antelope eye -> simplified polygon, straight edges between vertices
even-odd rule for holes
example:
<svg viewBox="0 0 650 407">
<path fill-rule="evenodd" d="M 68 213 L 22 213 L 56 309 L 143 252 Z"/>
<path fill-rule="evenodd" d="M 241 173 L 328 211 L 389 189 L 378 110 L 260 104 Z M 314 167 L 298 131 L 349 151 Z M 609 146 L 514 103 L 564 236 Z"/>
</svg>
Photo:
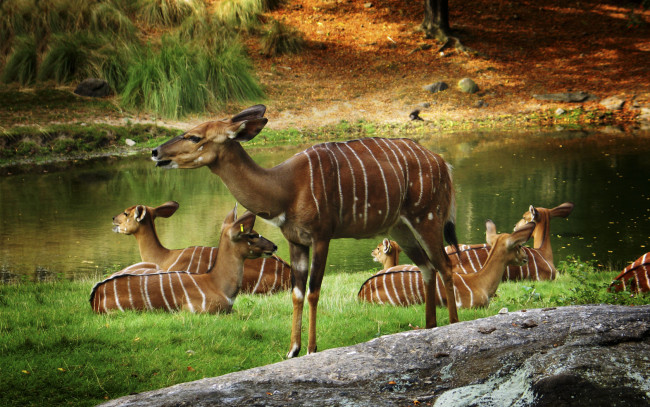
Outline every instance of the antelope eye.
<svg viewBox="0 0 650 407">
<path fill-rule="evenodd" d="M 194 143 L 197 143 L 201 141 L 201 137 L 192 135 L 192 136 L 187 137 L 187 141 L 188 140 Z"/>
</svg>

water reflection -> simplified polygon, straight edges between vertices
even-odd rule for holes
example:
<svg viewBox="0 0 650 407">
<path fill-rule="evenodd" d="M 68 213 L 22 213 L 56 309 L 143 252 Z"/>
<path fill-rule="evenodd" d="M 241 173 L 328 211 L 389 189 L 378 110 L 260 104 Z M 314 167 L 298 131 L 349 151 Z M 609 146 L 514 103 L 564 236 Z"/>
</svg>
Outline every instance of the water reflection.
<svg viewBox="0 0 650 407">
<path fill-rule="evenodd" d="M 648 250 L 650 232 L 649 134 L 641 135 L 575 131 L 531 134 L 494 132 L 423 138 L 420 143 L 441 154 L 454 166 L 454 180 L 457 191 L 457 230 L 461 243 L 478 243 L 484 240 L 484 219 L 493 219 L 500 231 L 509 231 L 530 204 L 550 208 L 567 201 L 575 202 L 576 208 L 567 219 L 554 219 L 551 226 L 552 240 L 556 261 L 575 255 L 619 268 Z M 21 275 L 34 280 L 51 277 L 52 273 L 69 277 L 106 272 L 108 268 L 123 267 L 139 260 L 135 238 L 111 232 L 111 218 L 129 206 L 140 203 L 155 206 L 169 200 L 177 200 L 181 207 L 170 219 L 158 219 L 157 226 L 162 243 L 171 249 L 195 245 L 215 245 L 222 220 L 236 203 L 219 178 L 206 169 L 169 171 L 156 169 L 146 156 L 118 159 L 106 159 L 83 163 L 71 169 L 49 173 L 2 176 L 0 180 L 2 226 L 0 230 L 0 267 L 3 271 L 2 277 Z M 337 240 L 331 244 L 328 268 L 333 271 L 367 270 L 379 266 L 371 261 L 370 252 L 379 238 L 370 240 Z M 254 158 L 263 166 L 274 166 L 303 148 L 288 147 L 275 150 L 251 151 Z M 277 228 L 259 221 L 256 229 L 278 244 L 280 256 L 288 259 L 288 246 Z"/>
</svg>

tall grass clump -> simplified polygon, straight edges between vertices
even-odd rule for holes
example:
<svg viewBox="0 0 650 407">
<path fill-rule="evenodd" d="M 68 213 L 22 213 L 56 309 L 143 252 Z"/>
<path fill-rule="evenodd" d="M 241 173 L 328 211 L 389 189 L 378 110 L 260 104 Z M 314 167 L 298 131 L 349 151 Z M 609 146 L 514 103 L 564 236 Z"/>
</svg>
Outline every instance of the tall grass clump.
<svg viewBox="0 0 650 407">
<path fill-rule="evenodd" d="M 193 14 L 201 12 L 204 6 L 202 2 L 197 0 L 142 0 L 138 13 L 138 17 L 146 24 L 150 26 L 159 26 L 170 27 L 178 25 L 186 18 Z"/>
<path fill-rule="evenodd" d="M 37 53 L 37 47 L 35 39 L 30 36 L 20 36 L 14 40 L 13 52 L 8 57 L 5 67 L 2 73 L 2 81 L 6 83 L 17 82 L 24 86 L 32 83 L 36 80 L 38 58 Z"/>
<path fill-rule="evenodd" d="M 304 48 L 305 42 L 300 32 L 296 29 L 276 20 L 273 20 L 262 34 L 260 42 L 262 46 L 261 50 L 264 55 L 269 56 L 273 56 L 285 54 L 293 54 L 301 52 Z"/>
<path fill-rule="evenodd" d="M 260 16 L 264 10 L 264 6 L 262 0 L 222 0 L 215 9 L 215 15 L 224 25 L 244 31 L 251 31 L 257 28 L 260 22 Z"/>
<path fill-rule="evenodd" d="M 113 90 L 118 94 L 123 91 L 128 81 L 128 71 L 130 66 L 140 59 L 144 49 L 137 43 L 117 40 L 112 42 L 108 41 L 102 41 L 103 45 L 93 53 L 90 70 L 92 76 L 102 78 L 107 81 Z"/>
<path fill-rule="evenodd" d="M 135 40 L 134 36 L 136 32 L 136 27 L 128 16 L 117 6 L 109 2 L 96 4 L 92 9 L 90 15 L 90 27 L 91 31 L 99 32 L 105 35 L 110 33 L 121 38 L 131 39 Z"/>
<path fill-rule="evenodd" d="M 252 73 L 253 69 L 252 64 L 245 54 L 243 46 L 237 41 L 232 41 L 210 53 L 201 61 L 209 89 L 216 97 L 219 104 L 234 101 L 256 100 L 262 97 L 263 93 L 262 89 Z"/>
<path fill-rule="evenodd" d="M 147 110 L 155 112 L 165 117 L 174 118 L 194 112 L 200 112 L 231 100 L 255 99 L 262 96 L 261 88 L 250 72 L 251 66 L 239 44 L 233 43 L 218 50 L 209 50 L 203 47 L 187 46 L 175 37 L 164 37 L 160 50 L 155 50 L 150 46 L 143 57 L 128 70 L 128 81 L 121 95 L 123 106 L 133 108 L 142 107 Z"/>
<path fill-rule="evenodd" d="M 66 83 L 73 79 L 83 79 L 89 72 L 93 56 L 93 50 L 101 45 L 97 38 L 88 35 L 75 33 L 69 33 L 55 36 L 51 42 L 42 62 L 38 74 L 38 79 L 42 81 L 53 80 L 60 84 Z"/>
</svg>

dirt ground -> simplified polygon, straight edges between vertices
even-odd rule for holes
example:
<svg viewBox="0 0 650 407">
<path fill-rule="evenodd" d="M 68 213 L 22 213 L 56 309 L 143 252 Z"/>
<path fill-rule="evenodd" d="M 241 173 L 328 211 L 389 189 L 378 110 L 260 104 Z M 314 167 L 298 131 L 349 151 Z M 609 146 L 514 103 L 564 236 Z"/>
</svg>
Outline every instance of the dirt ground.
<svg viewBox="0 0 650 407">
<path fill-rule="evenodd" d="M 467 55 L 454 49 L 437 52 L 442 43 L 424 37 L 418 29 L 423 17 L 423 1 L 383 0 L 289 0 L 284 7 L 267 15 L 299 30 L 307 41 L 308 48 L 300 54 L 268 58 L 259 54 L 259 42 L 251 37 L 247 42 L 261 81 L 266 86 L 269 123 L 270 128 L 310 127 L 362 119 L 385 123 L 408 122 L 409 111 L 423 104 L 429 104 L 420 114 L 426 120 L 465 120 L 497 118 L 503 115 L 522 114 L 561 107 L 568 111 L 578 104 L 545 102 L 534 99 L 533 94 L 585 91 L 602 99 L 616 94 L 626 100 L 622 115 L 630 117 L 638 113 L 640 107 L 650 107 L 650 11 L 624 2 L 610 0 L 600 1 L 548 0 L 543 2 L 502 0 L 464 2 L 449 0 L 451 27 L 466 46 L 476 51 L 475 55 Z M 464 77 L 472 78 L 479 85 L 479 92 L 471 95 L 460 92 L 455 84 Z M 451 86 L 448 90 L 434 94 L 424 91 L 422 86 L 442 80 Z M 599 109 L 597 101 L 582 104 L 587 109 Z M 193 118 L 197 123 L 206 118 Z"/>
</svg>

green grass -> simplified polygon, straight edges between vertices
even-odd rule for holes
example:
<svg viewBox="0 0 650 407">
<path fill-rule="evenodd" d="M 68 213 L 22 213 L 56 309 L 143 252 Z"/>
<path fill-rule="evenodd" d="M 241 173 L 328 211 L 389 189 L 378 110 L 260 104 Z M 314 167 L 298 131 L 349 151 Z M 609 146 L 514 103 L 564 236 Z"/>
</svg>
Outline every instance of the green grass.
<svg viewBox="0 0 650 407">
<path fill-rule="evenodd" d="M 269 296 L 240 295 L 235 302 L 234 313 L 226 315 L 198 315 L 186 313 L 134 312 L 99 315 L 93 314 L 87 301 L 94 280 L 0 285 L 0 386 L 0 404 L 16 406 L 59 405 L 89 406 L 112 398 L 282 361 L 288 348 L 292 307 L 289 291 Z M 424 324 L 423 306 L 397 307 L 362 304 L 355 299 L 360 284 L 373 272 L 326 274 L 319 308 L 318 345 L 320 350 L 360 343 L 382 335 L 405 331 Z M 604 289 L 617 272 L 598 272 L 590 265 L 574 259 L 561 264 L 562 274 L 555 282 L 522 282 L 502 284 L 489 307 L 485 309 L 458 311 L 461 321 L 492 316 L 505 306 L 511 311 L 523 309 L 593 303 L 607 303 L 637 305 L 650 303 L 650 296 L 631 296 L 627 293 L 609 294 Z M 439 326 L 448 324 L 447 309 L 437 308 Z M 303 332 L 303 347 L 307 339 Z"/>
</svg>

